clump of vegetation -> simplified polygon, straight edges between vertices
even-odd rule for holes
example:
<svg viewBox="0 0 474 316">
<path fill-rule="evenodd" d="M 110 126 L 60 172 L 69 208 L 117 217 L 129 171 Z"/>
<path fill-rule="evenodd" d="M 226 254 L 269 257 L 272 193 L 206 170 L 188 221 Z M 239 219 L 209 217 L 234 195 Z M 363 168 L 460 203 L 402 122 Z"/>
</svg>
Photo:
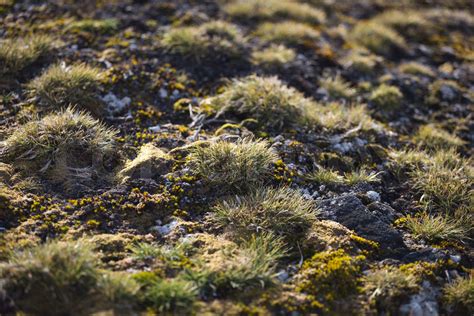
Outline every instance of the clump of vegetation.
<svg viewBox="0 0 474 316">
<path fill-rule="evenodd" d="M 350 106 L 343 105 L 337 102 L 333 102 L 323 106 L 317 106 L 311 114 L 317 125 L 332 130 L 343 130 L 356 127 L 361 129 L 362 131 L 373 130 L 371 129 L 377 130 L 379 127 L 367 112 L 365 105 L 348 105 Z"/>
<path fill-rule="evenodd" d="M 304 293 L 310 296 L 312 308 L 322 311 L 334 310 L 338 300 L 344 299 L 353 294 L 357 294 L 360 283 L 359 279 L 361 274 L 361 269 L 366 258 L 361 255 L 352 257 L 340 249 L 333 251 L 326 251 L 318 253 L 304 262 L 300 272 L 296 277 L 296 291 Z"/>
<path fill-rule="evenodd" d="M 436 80 L 428 86 L 429 94 L 425 98 L 425 102 L 427 105 L 434 106 L 444 103 L 449 102 L 454 102 L 459 100 L 462 94 L 462 89 L 456 81 L 448 80 Z"/>
<path fill-rule="evenodd" d="M 243 49 L 245 45 L 245 40 L 237 26 L 220 20 L 205 23 L 199 26 L 193 26 L 173 28 L 166 32 L 161 40 L 161 44 L 165 50 L 173 54 L 178 54 L 196 61 L 216 60 L 216 58 L 225 59 L 241 59 L 245 54 Z"/>
<path fill-rule="evenodd" d="M 57 315 L 66 314 L 73 310 L 78 313 L 90 313 L 113 308 L 113 303 L 121 304 L 123 308 L 133 303 L 133 297 L 138 289 L 135 283 L 123 275 L 118 276 L 99 270 L 98 261 L 89 244 L 82 241 L 76 242 L 63 242 L 53 241 L 13 255 L 8 262 L 0 265 L 0 279 L 7 294 L 14 302 L 19 311 L 30 314 L 53 314 Z"/>
<path fill-rule="evenodd" d="M 339 75 L 334 76 L 336 77 L 325 77 L 319 81 L 320 86 L 325 89 L 332 98 L 341 98 L 350 99 L 356 94 L 356 90 L 346 81 Z"/>
<path fill-rule="evenodd" d="M 443 215 L 439 214 L 431 215 L 423 211 L 422 213 L 415 216 L 408 216 L 404 224 L 411 232 L 415 236 L 433 242 L 441 240 L 464 240 L 469 238 L 470 231 L 472 230 L 470 218 L 469 216 L 452 217 L 448 215 Z"/>
<path fill-rule="evenodd" d="M 429 67 L 420 63 L 414 62 L 408 62 L 401 64 L 399 67 L 400 72 L 406 74 L 417 76 L 422 76 L 426 77 L 431 78 L 435 77 L 435 72 Z"/>
<path fill-rule="evenodd" d="M 289 87 L 284 84 L 276 77 L 261 77 L 254 75 L 239 79 L 235 79 L 228 85 L 224 88 L 224 92 L 216 96 L 204 100 L 204 103 L 210 105 L 218 111 L 218 115 L 229 112 L 245 118 L 253 118 L 257 120 L 260 127 L 264 128 L 279 129 L 296 124 L 306 124 L 312 120 L 312 113 L 316 105 L 312 100 L 305 98 L 303 94 L 293 88 Z"/>
<path fill-rule="evenodd" d="M 220 141 L 211 143 L 207 146 L 198 146 L 192 149 L 192 152 L 189 158 L 189 163 L 195 172 L 201 176 L 210 185 L 215 189 L 222 192 L 246 192 L 255 187 L 265 182 L 271 174 L 272 170 L 272 164 L 277 160 L 277 156 L 269 146 L 267 142 L 262 140 L 252 141 L 248 139 L 244 139 L 234 143 Z"/>
<path fill-rule="evenodd" d="M 341 184 L 344 182 L 344 178 L 337 171 L 330 169 L 320 168 L 309 175 L 307 176 L 308 180 L 318 182 L 316 183 L 327 185 Z"/>
<path fill-rule="evenodd" d="M 377 23 L 393 29 L 408 38 L 416 40 L 421 41 L 425 39 L 429 36 L 429 30 L 433 30 L 433 26 L 428 19 L 425 18 L 421 12 L 410 10 L 391 10 L 383 13 L 379 15 L 372 19 L 372 23 Z"/>
<path fill-rule="evenodd" d="M 264 189 L 259 189 L 247 196 L 241 196 L 225 200 L 213 207 L 212 212 L 209 217 L 212 223 L 236 236 L 245 236 L 252 233 L 267 232 L 282 236 L 288 241 L 294 242 L 301 238 L 311 226 L 316 219 L 317 211 L 313 202 L 304 198 L 300 192 L 287 188 L 281 188 L 277 189 L 269 188 Z"/>
<path fill-rule="evenodd" d="M 370 96 L 370 101 L 379 108 L 384 109 L 391 110 L 399 108 L 403 99 L 403 95 L 398 87 L 382 84 L 374 90 Z"/>
<path fill-rule="evenodd" d="M 275 23 L 267 22 L 260 24 L 254 34 L 265 41 L 282 44 L 295 45 L 314 45 L 314 42 L 319 39 L 320 33 L 314 28 L 307 24 L 289 21 Z"/>
<path fill-rule="evenodd" d="M 452 150 L 442 151 L 435 154 L 429 161 L 427 165 L 416 167 L 409 173 L 412 180 L 414 187 L 423 197 L 420 201 L 425 208 L 429 210 L 438 210 L 449 214 L 453 214 L 459 209 L 472 207 L 472 187 L 473 183 L 472 168 L 468 160 L 460 158 L 458 154 Z"/>
<path fill-rule="evenodd" d="M 472 275 L 467 276 L 469 277 L 463 278 L 458 278 L 452 282 L 447 284 L 443 289 L 443 296 L 444 300 L 460 314 L 470 314 L 474 313 L 474 279 Z"/>
<path fill-rule="evenodd" d="M 285 47 L 284 45 L 272 45 L 260 51 L 254 51 L 252 54 L 252 63 L 261 67 L 269 69 L 277 68 L 281 68 L 290 63 L 294 61 L 296 57 L 296 53 L 293 49 Z"/>
<path fill-rule="evenodd" d="M 174 278 L 176 279 L 161 279 L 157 278 L 148 284 L 145 284 L 143 299 L 144 304 L 154 311 L 161 313 L 189 313 L 192 309 L 193 305 L 197 298 L 197 288 L 190 282 L 185 280 Z"/>
<path fill-rule="evenodd" d="M 294 20 L 316 24 L 320 24 L 324 22 L 326 17 L 324 11 L 315 8 L 309 5 L 289 0 L 234 0 L 224 6 L 224 11 L 231 16 L 241 19 L 269 20 L 282 19 Z"/>
<path fill-rule="evenodd" d="M 76 21 L 69 24 L 65 29 L 65 31 L 70 32 L 87 32 L 97 34 L 109 34 L 117 30 L 118 26 L 118 20 L 114 19 L 105 19 L 101 20 L 87 19 Z"/>
<path fill-rule="evenodd" d="M 26 176 L 34 176 L 51 183 L 61 187 L 53 186 L 56 189 L 74 192 L 83 188 L 107 183 L 113 163 L 108 160 L 116 156 L 114 141 L 116 132 L 106 127 L 101 123 L 86 113 L 74 111 L 71 107 L 60 112 L 48 115 L 41 119 L 31 121 L 13 130 L 11 134 L 4 142 L 1 156 L 2 160 L 14 164 L 17 171 Z"/>
<path fill-rule="evenodd" d="M 396 57 L 401 53 L 405 51 L 406 45 L 405 40 L 394 30 L 381 24 L 372 22 L 358 22 L 350 34 L 350 37 L 355 43 L 364 47 L 376 54 L 391 57 Z"/>
<path fill-rule="evenodd" d="M 167 173 L 171 170 L 172 162 L 172 157 L 152 144 L 149 143 L 142 146 L 136 158 L 127 162 L 122 170 L 120 171 L 119 176 L 121 178 L 129 177 L 133 179 L 142 178 L 152 178 L 158 175 L 163 175 Z"/>
<path fill-rule="evenodd" d="M 16 75 L 37 61 L 41 58 L 46 56 L 52 49 L 54 45 L 54 40 L 50 36 L 42 35 L 32 35 L 32 36 L 21 38 L 14 38 L 4 39 L 0 41 L 0 77 L 11 77 Z"/>
<path fill-rule="evenodd" d="M 439 127 L 437 127 L 433 124 L 428 124 L 420 127 L 417 133 L 414 137 L 415 142 L 427 148 L 434 149 L 443 149 L 456 148 L 464 145 L 465 143 L 463 140 Z"/>
<path fill-rule="evenodd" d="M 28 84 L 28 92 L 30 95 L 38 98 L 40 104 L 48 108 L 57 109 L 71 105 L 79 107 L 81 109 L 85 109 L 96 115 L 100 115 L 104 113 L 104 104 L 98 94 L 98 88 L 101 82 L 101 73 L 99 69 L 82 64 L 67 66 L 63 64 L 57 64 L 50 67 L 40 76 L 36 78 Z"/>
<path fill-rule="evenodd" d="M 351 172 L 344 175 L 344 182 L 349 185 L 355 185 L 359 183 L 364 183 L 378 182 L 380 181 L 379 177 L 379 173 L 374 172 L 370 172 L 366 169 L 362 168 L 361 169 L 355 170 Z"/>
<path fill-rule="evenodd" d="M 417 280 L 415 276 L 396 267 L 387 266 L 370 271 L 368 275 L 363 280 L 363 291 L 368 295 L 370 303 L 380 312 L 396 313 L 402 300 L 418 289 Z"/>
<path fill-rule="evenodd" d="M 382 58 L 378 56 L 374 55 L 369 52 L 365 50 L 355 50 L 346 56 L 342 61 L 343 64 L 347 69 L 367 75 L 372 73 L 376 68 L 382 62 Z"/>
<path fill-rule="evenodd" d="M 282 240 L 271 234 L 265 233 L 257 236 L 253 236 L 243 242 L 237 247 L 228 247 L 224 249 L 219 249 L 216 253 L 200 258 L 200 262 L 195 269 L 188 271 L 184 278 L 193 281 L 198 287 L 202 295 L 206 297 L 210 295 L 223 297 L 245 289 L 246 291 L 261 289 L 275 284 L 276 268 L 279 260 L 287 254 L 287 250 Z"/>
</svg>

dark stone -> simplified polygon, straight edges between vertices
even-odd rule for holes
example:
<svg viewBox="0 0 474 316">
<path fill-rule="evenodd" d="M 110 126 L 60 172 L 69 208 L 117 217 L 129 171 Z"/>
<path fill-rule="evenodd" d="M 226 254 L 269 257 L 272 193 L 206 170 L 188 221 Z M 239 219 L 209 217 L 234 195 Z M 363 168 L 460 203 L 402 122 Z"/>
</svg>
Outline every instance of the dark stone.
<svg viewBox="0 0 474 316">
<path fill-rule="evenodd" d="M 321 200 L 318 204 L 323 219 L 328 219 L 336 221 L 340 223 L 348 228 L 353 230 L 359 235 L 370 240 L 377 241 L 380 245 L 383 252 L 394 254 L 400 254 L 406 252 L 406 247 L 403 241 L 401 234 L 395 229 L 391 225 L 394 219 L 395 212 L 390 206 L 377 202 L 372 203 L 366 207 L 359 198 L 352 194 L 332 199 Z"/>
</svg>

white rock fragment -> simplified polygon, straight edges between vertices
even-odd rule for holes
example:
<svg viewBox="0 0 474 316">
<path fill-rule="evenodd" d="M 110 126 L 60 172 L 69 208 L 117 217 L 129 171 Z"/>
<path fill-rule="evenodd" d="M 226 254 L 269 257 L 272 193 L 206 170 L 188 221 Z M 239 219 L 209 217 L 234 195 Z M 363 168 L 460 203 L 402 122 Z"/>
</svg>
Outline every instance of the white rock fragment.
<svg viewBox="0 0 474 316">
<path fill-rule="evenodd" d="M 165 236 L 169 234 L 173 229 L 177 227 L 178 223 L 178 221 L 174 220 L 169 223 L 164 225 L 160 225 L 154 226 L 150 229 L 153 231 L 155 231 L 159 233 L 160 235 Z"/>
<path fill-rule="evenodd" d="M 102 100 L 106 103 L 108 112 L 112 114 L 117 114 L 123 111 L 126 107 L 130 105 L 131 101 L 130 97 L 125 97 L 121 99 L 119 98 L 114 94 L 110 92 L 108 94 L 102 97 Z"/>
<path fill-rule="evenodd" d="M 376 202 L 380 202 L 381 200 L 380 194 L 378 192 L 372 191 L 368 191 L 367 193 L 366 191 L 366 195 L 371 201 Z"/>
</svg>

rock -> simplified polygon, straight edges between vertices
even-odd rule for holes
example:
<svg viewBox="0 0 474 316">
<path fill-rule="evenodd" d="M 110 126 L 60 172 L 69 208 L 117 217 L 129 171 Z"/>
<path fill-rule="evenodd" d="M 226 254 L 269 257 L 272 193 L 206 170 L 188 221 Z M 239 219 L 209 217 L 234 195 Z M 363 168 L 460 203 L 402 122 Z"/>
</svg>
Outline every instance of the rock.
<svg viewBox="0 0 474 316">
<path fill-rule="evenodd" d="M 368 191 L 366 194 L 367 198 L 372 201 L 375 202 L 380 202 L 381 199 L 380 194 L 374 191 Z"/>
<path fill-rule="evenodd" d="M 367 207 L 353 194 L 337 197 L 339 198 L 321 200 L 318 205 L 321 210 L 321 214 L 324 219 L 334 220 L 350 229 L 355 231 L 359 235 L 367 239 L 378 242 L 383 250 L 397 253 L 406 249 L 401 234 L 391 226 L 394 218 L 394 211 L 387 205 L 377 202 L 372 203 Z"/>
<path fill-rule="evenodd" d="M 400 315 L 413 316 L 435 316 L 439 315 L 438 304 L 436 299 L 438 292 L 428 281 L 424 281 L 422 285 L 421 291 L 417 294 L 411 296 L 409 303 L 400 306 Z"/>
<path fill-rule="evenodd" d="M 125 97 L 121 99 L 120 99 L 114 94 L 110 92 L 101 99 L 106 103 L 108 112 L 112 114 L 117 114 L 122 112 L 126 107 L 130 105 L 131 101 L 130 97 Z"/>
</svg>

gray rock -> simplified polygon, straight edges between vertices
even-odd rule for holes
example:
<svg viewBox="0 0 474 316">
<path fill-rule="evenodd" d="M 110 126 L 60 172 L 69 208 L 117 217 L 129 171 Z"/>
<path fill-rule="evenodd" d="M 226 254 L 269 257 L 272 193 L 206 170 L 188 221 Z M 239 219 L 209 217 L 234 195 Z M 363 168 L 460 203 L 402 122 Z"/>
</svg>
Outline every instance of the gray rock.
<svg viewBox="0 0 474 316">
<path fill-rule="evenodd" d="M 394 218 L 394 210 L 387 205 L 377 202 L 371 203 L 368 208 L 353 194 L 337 197 L 339 198 L 322 200 L 317 204 L 321 210 L 321 215 L 324 219 L 328 219 L 336 221 L 350 229 L 354 230 L 358 234 L 363 237 L 380 243 L 382 249 L 391 252 L 393 251 L 397 253 L 406 250 L 401 234 L 391 226 Z"/>
</svg>

